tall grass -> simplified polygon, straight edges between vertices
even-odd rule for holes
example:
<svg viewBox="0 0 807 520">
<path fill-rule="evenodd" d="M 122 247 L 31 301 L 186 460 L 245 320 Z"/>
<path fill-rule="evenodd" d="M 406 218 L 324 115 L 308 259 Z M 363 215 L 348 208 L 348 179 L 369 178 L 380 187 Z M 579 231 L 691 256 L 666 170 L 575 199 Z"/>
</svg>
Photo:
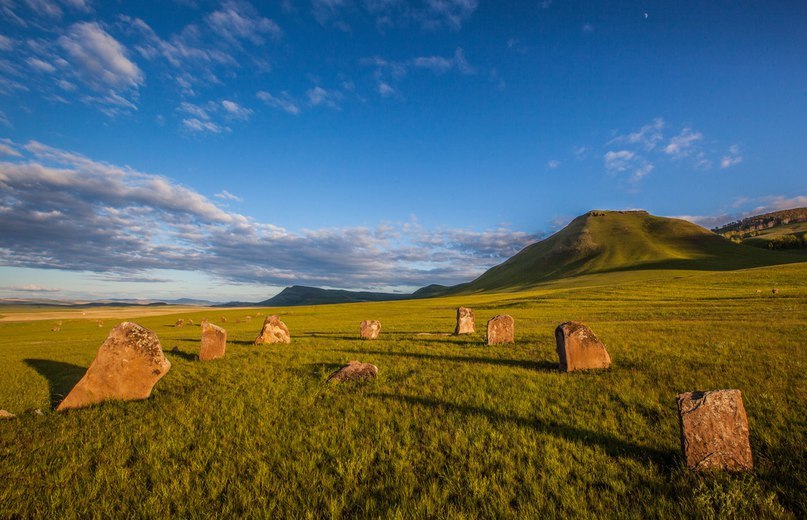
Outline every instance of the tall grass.
<svg viewBox="0 0 807 520">
<path fill-rule="evenodd" d="M 156 331 L 173 366 L 146 402 L 114 403 L 57 414 L 51 410 L 87 368 L 108 331 L 85 319 L 65 320 L 59 333 L 47 322 L 0 322 L 0 407 L 19 415 L 17 420 L 0 422 L 0 517 L 206 517 L 210 516 L 293 517 L 701 517 L 804 517 L 807 513 L 805 342 L 807 335 L 807 265 L 801 264 L 726 273 L 673 273 L 658 279 L 600 278 L 588 286 L 555 284 L 529 292 L 414 301 L 253 310 L 212 310 L 133 320 Z M 749 418 L 756 469 L 748 474 L 694 474 L 681 467 L 675 394 L 692 389 L 741 388 Z M 556 324 L 571 319 L 587 322 L 607 345 L 615 363 L 609 371 L 558 374 L 553 334 Z M 218 321 L 225 314 L 230 341 L 225 359 L 203 363 L 196 359 L 201 333 L 198 326 L 173 327 L 177 318 Z M 381 374 L 375 383 L 326 385 L 327 375 L 352 358 L 378 365 Z M 256 313 L 279 312 L 295 338 L 291 345 L 252 346 L 262 320 Z M 486 347 L 482 333 L 486 319 L 504 312 L 516 318 L 516 345 Z M 453 331 L 455 308 L 461 304 L 475 308 L 478 334 L 469 337 L 418 335 Z M 357 328 L 362 319 L 381 319 L 383 331 L 378 341 L 359 341 Z"/>
</svg>

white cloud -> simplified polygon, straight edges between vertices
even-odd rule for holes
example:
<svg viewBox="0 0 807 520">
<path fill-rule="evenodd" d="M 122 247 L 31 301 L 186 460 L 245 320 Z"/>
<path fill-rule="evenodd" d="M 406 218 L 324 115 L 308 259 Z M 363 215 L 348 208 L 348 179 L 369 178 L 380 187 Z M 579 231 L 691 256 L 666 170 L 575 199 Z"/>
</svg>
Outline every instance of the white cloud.
<svg viewBox="0 0 807 520">
<path fill-rule="evenodd" d="M 222 190 L 221 192 L 215 194 L 214 196 L 219 199 L 238 202 L 243 202 L 243 199 L 231 193 L 226 190 Z"/>
<path fill-rule="evenodd" d="M 591 23 L 584 23 L 581 28 L 582 32 L 585 33 L 590 33 L 594 32 L 595 28 L 594 27 Z"/>
<path fill-rule="evenodd" d="M 638 145 L 648 151 L 652 150 L 664 139 L 663 132 L 665 125 L 664 119 L 659 117 L 654 119 L 651 123 L 642 127 L 637 131 L 623 135 L 619 135 L 611 140 L 608 144 L 615 144 L 613 143 Z"/>
<path fill-rule="evenodd" d="M 550 169 L 556 169 L 561 165 L 561 161 L 555 160 L 549 160 L 547 163 L 547 167 Z"/>
<path fill-rule="evenodd" d="M 187 118 L 182 120 L 182 124 L 185 129 L 192 132 L 205 133 L 212 133 L 216 134 L 231 131 L 228 127 L 221 126 L 209 120 L 201 120 L 197 118 Z"/>
<path fill-rule="evenodd" d="M 256 97 L 271 107 L 277 109 L 281 110 L 293 115 L 297 115 L 300 113 L 300 109 L 292 97 L 285 91 L 281 92 L 279 96 L 275 96 L 268 92 L 264 91 L 260 91 L 256 93 Z"/>
<path fill-rule="evenodd" d="M 379 94 L 383 97 L 387 97 L 391 96 L 395 94 L 395 89 L 387 83 L 381 80 L 378 85 L 378 90 Z"/>
<path fill-rule="evenodd" d="M 248 120 L 252 113 L 252 110 L 244 107 L 240 105 L 235 102 L 228 100 L 222 100 L 221 105 L 228 116 L 234 119 L 243 120 Z"/>
<path fill-rule="evenodd" d="M 647 175 L 654 169 L 654 165 L 641 156 L 632 151 L 626 150 L 620 150 L 618 151 L 608 151 L 603 158 L 606 171 L 612 174 L 620 173 L 629 171 L 633 172 L 630 178 L 630 182 L 638 182 Z"/>
<path fill-rule="evenodd" d="M 59 288 L 46 287 L 34 284 L 27 284 L 19 286 L 6 286 L 1 288 L 4 290 L 16 292 L 35 293 L 52 293 L 59 292 L 63 289 Z"/>
<path fill-rule="evenodd" d="M 713 215 L 681 215 L 673 217 L 687 220 L 710 229 L 716 228 L 742 219 L 767 213 L 802 207 L 807 207 L 807 195 L 789 196 L 769 196 L 753 198 L 747 197 L 741 197 L 737 199 L 730 205 L 732 211 L 726 211 Z"/>
<path fill-rule="evenodd" d="M 463 229 L 425 230 L 415 222 L 379 225 L 376 229 L 361 227 L 290 231 L 277 225 L 262 222 L 222 209 L 202 195 L 167 178 L 92 160 L 84 156 L 32 142 L 21 148 L 31 156 L 0 163 L 0 218 L 5 223 L 0 239 L 0 265 L 143 276 L 156 269 L 180 269 L 206 273 L 230 282 L 287 285 L 294 283 L 349 288 L 420 286 L 430 283 L 456 283 L 469 280 L 536 240 L 537 236 L 504 228 L 482 231 Z"/>
<path fill-rule="evenodd" d="M 2 155 L 13 157 L 22 157 L 21 153 L 14 148 L 9 144 L 3 143 L 5 142 L 0 142 L 0 156 L 4 156 Z"/>
<path fill-rule="evenodd" d="M 275 38 L 279 38 L 282 32 L 279 26 L 273 21 L 260 15 L 252 5 L 246 2 L 229 0 L 223 3 L 220 9 L 212 13 L 207 17 L 207 21 L 211 28 L 220 36 L 234 43 L 238 39 L 247 40 L 256 45 L 263 45 L 265 35 Z"/>
<path fill-rule="evenodd" d="M 96 23 L 81 22 L 73 25 L 68 29 L 67 34 L 59 38 L 59 45 L 64 49 L 83 81 L 92 87 L 101 90 L 111 89 L 115 90 L 122 89 L 136 88 L 144 82 L 144 75 L 137 65 L 128 58 L 125 47 L 105 31 Z"/>
<path fill-rule="evenodd" d="M 55 72 L 56 68 L 51 64 L 42 60 L 33 57 L 29 57 L 26 61 L 32 68 L 40 72 L 48 73 L 49 74 Z"/>
<path fill-rule="evenodd" d="M 5 51 L 10 51 L 15 44 L 14 40 L 4 35 L 0 34 L 0 50 Z"/>
<path fill-rule="evenodd" d="M 334 109 L 338 109 L 342 98 L 341 92 L 334 90 L 329 91 L 319 86 L 315 86 L 307 91 L 306 94 L 310 106 L 326 106 Z"/>
<path fill-rule="evenodd" d="M 703 136 L 700 132 L 696 132 L 685 126 L 679 135 L 672 137 L 664 149 L 665 153 L 674 157 L 675 158 L 683 158 L 688 156 L 694 144 L 702 140 Z"/>
<path fill-rule="evenodd" d="M 723 156 L 721 160 L 720 165 L 722 169 L 726 169 L 737 164 L 741 163 L 743 159 L 739 145 L 735 144 L 729 147 L 728 154 Z"/>
</svg>

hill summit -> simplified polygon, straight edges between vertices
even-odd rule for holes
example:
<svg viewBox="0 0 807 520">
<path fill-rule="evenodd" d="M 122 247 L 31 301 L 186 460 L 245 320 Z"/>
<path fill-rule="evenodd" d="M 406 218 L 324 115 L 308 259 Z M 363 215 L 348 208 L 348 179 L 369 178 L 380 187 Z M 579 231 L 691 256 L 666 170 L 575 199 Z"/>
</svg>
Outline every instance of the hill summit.
<svg viewBox="0 0 807 520">
<path fill-rule="evenodd" d="M 548 238 L 527 247 L 503 263 L 490 269 L 472 282 L 455 287 L 451 292 L 471 292 L 495 290 L 510 290 L 528 287 L 541 282 L 585 274 L 648 269 L 730 270 L 800 261 L 785 254 L 761 250 L 736 244 L 704 228 L 685 220 L 654 216 L 645 211 L 611 211 L 593 210 L 576 218 L 564 228 Z"/>
</svg>

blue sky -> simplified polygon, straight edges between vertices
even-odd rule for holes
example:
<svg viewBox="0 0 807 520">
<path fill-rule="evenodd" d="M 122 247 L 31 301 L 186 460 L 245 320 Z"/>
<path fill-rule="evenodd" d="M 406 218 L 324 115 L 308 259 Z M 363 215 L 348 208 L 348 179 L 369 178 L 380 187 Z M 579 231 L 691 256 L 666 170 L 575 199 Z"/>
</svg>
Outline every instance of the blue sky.
<svg viewBox="0 0 807 520">
<path fill-rule="evenodd" d="M 250 3 L 245 1 L 105 2 L 86 0 L 0 0 L 0 296 L 67 298 L 137 297 L 152 298 L 263 299 L 294 283 L 354 289 L 407 291 L 431 283 L 455 284 L 470 279 L 589 209 L 643 208 L 660 215 L 684 217 L 707 226 L 756 212 L 807 205 L 807 7 L 804 2 L 660 1 L 309 0 Z"/>
</svg>

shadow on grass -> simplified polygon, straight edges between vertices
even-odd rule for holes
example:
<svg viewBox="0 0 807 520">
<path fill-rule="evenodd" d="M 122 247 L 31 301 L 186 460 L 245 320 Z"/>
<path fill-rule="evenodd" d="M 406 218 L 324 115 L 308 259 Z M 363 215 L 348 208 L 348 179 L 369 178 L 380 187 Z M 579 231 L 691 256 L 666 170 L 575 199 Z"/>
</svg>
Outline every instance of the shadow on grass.
<svg viewBox="0 0 807 520">
<path fill-rule="evenodd" d="M 254 340 L 232 340 L 228 339 L 227 342 L 229 344 L 239 345 L 246 346 L 256 346 Z"/>
<path fill-rule="evenodd" d="M 346 365 L 343 363 L 309 363 L 301 366 L 301 367 L 292 369 L 292 371 L 303 377 L 309 377 L 318 380 L 322 379 Z"/>
<path fill-rule="evenodd" d="M 182 351 L 177 348 L 171 348 L 173 349 L 163 351 L 167 355 L 179 357 L 187 361 L 194 361 L 198 360 L 198 355 L 194 353 L 186 352 Z"/>
<path fill-rule="evenodd" d="M 24 359 L 25 363 L 35 370 L 47 380 L 49 388 L 51 409 L 54 409 L 66 396 L 83 376 L 88 368 L 67 363 L 49 360 L 39 359 Z"/>
<path fill-rule="evenodd" d="M 661 467 L 672 468 L 676 462 L 676 452 L 672 451 L 646 447 L 628 442 L 609 434 L 594 431 L 575 427 L 552 421 L 546 421 L 536 418 L 526 418 L 505 414 L 482 407 L 458 404 L 422 397 L 384 393 L 378 393 L 371 396 L 383 400 L 394 400 L 412 405 L 425 407 L 472 416 L 479 416 L 488 418 L 493 423 L 502 422 L 511 423 L 573 442 L 578 442 L 594 447 L 599 447 L 612 457 L 628 457 L 641 462 L 651 461 Z"/>
<path fill-rule="evenodd" d="M 333 351 L 354 354 L 367 354 L 410 358 L 465 363 L 471 363 L 497 365 L 544 371 L 552 371 L 557 372 L 558 368 L 558 364 L 545 361 L 518 360 L 484 357 L 477 357 L 453 356 L 422 353 L 410 353 L 392 352 L 376 350 L 351 350 L 344 349 Z"/>
</svg>

